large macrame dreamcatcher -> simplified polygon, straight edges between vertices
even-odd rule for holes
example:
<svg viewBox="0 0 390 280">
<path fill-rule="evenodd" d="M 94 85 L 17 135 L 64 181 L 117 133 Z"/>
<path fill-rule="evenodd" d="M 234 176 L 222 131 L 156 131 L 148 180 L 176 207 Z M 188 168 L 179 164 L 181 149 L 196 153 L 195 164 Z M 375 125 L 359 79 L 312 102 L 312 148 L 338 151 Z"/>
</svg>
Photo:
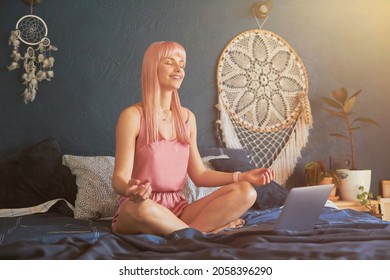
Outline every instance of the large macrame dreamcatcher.
<svg viewBox="0 0 390 280">
<path fill-rule="evenodd" d="M 219 120 L 217 122 L 222 140 L 228 148 L 242 148 L 250 151 L 252 163 L 259 167 L 272 167 L 278 175 L 276 181 L 283 185 L 292 173 L 298 159 L 301 155 L 301 150 L 307 143 L 309 130 L 312 126 L 312 120 L 308 95 L 308 84 L 306 71 L 302 62 L 295 52 L 281 37 L 270 31 L 257 29 L 243 32 L 231 40 L 223 50 L 218 62 L 217 75 Z"/>
<path fill-rule="evenodd" d="M 43 19 L 32 14 L 32 1 L 31 3 L 31 14 L 21 17 L 17 22 L 15 30 L 12 31 L 9 39 L 9 45 L 13 46 L 12 54 L 9 56 L 13 58 L 13 62 L 7 66 L 8 70 L 11 71 L 20 68 L 21 63 L 23 66 L 24 72 L 22 76 L 23 83 L 26 87 L 22 95 L 25 103 L 34 101 L 38 88 L 38 83 L 45 80 L 49 81 L 54 77 L 54 73 L 52 69 L 54 64 L 54 58 L 51 54 L 51 50 L 56 52 L 57 48 L 51 44 L 50 39 L 47 37 L 48 33 L 48 29 L 46 24 Z M 22 43 L 26 46 L 23 54 L 21 49 Z"/>
</svg>

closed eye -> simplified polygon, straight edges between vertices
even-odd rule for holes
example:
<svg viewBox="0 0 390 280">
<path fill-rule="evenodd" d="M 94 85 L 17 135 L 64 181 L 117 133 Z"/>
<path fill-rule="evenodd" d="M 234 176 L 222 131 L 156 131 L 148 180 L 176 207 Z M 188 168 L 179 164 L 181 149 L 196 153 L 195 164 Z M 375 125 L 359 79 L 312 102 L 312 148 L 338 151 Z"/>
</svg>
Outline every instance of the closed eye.
<svg viewBox="0 0 390 280">
<path fill-rule="evenodd" d="M 174 65 L 172 64 L 177 63 L 179 67 L 183 69 L 185 68 L 184 64 L 182 60 L 175 62 L 177 61 L 172 58 L 168 58 L 165 60 L 165 64 L 168 65 Z"/>
</svg>

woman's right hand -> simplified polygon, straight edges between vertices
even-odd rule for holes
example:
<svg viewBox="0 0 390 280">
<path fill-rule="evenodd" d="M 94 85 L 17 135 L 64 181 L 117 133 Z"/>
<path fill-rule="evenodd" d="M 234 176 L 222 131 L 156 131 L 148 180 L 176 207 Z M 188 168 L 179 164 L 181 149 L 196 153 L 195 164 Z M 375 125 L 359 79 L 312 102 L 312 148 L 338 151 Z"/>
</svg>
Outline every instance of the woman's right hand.
<svg viewBox="0 0 390 280">
<path fill-rule="evenodd" d="M 147 182 L 143 184 L 140 183 L 140 180 L 136 179 L 130 179 L 128 183 L 128 187 L 125 193 L 125 196 L 130 200 L 136 202 L 141 202 L 149 198 L 152 190 L 151 186 L 149 182 Z"/>
<path fill-rule="evenodd" d="M 255 185 L 264 185 L 269 183 L 273 180 L 275 179 L 275 171 L 269 168 L 259 168 L 244 172 L 243 173 L 243 179 Z"/>
</svg>

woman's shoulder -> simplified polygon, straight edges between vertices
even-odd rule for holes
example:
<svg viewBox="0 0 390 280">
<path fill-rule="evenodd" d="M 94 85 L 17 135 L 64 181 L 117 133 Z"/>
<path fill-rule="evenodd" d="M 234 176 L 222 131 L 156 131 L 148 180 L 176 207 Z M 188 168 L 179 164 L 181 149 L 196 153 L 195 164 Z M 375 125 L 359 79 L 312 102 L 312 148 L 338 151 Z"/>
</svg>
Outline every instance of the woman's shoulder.
<svg viewBox="0 0 390 280">
<path fill-rule="evenodd" d="M 142 105 L 139 103 L 138 103 L 127 107 L 122 110 L 121 114 L 126 115 L 131 115 L 129 116 L 136 115 L 140 115 L 142 111 Z"/>
<path fill-rule="evenodd" d="M 189 119 L 194 117 L 194 116 L 193 112 L 189 109 L 185 107 L 181 107 L 181 113 L 183 117 L 183 118 L 185 121 L 189 120 Z"/>
<path fill-rule="evenodd" d="M 129 119 L 127 120 L 132 119 L 132 120 L 137 119 L 139 120 L 141 116 L 142 106 L 138 103 L 125 108 L 124 108 L 120 114 L 120 118 Z"/>
</svg>

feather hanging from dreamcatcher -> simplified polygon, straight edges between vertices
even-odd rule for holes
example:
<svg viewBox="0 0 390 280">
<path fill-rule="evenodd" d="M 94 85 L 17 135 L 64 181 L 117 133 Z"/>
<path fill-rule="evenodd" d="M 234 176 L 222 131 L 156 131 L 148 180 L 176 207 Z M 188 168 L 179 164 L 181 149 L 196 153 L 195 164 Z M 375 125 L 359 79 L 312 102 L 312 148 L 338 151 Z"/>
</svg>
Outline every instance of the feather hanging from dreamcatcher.
<svg viewBox="0 0 390 280">
<path fill-rule="evenodd" d="M 50 81 L 54 76 L 53 67 L 55 60 L 51 52 L 53 51 L 57 51 L 57 47 L 51 44 L 50 40 L 48 37 L 48 29 L 46 24 L 42 18 L 32 14 L 32 2 L 31 4 L 31 14 L 21 17 L 17 22 L 15 30 L 11 31 L 11 34 L 9 38 L 9 45 L 12 45 L 13 49 L 10 57 L 14 59 L 11 64 L 7 66 L 8 70 L 11 71 L 22 67 L 24 71 L 22 78 L 25 89 L 22 95 L 23 99 L 26 104 L 35 100 L 38 89 L 38 83 L 42 81 Z"/>
<path fill-rule="evenodd" d="M 260 167 L 272 167 L 276 172 L 277 176 L 276 181 L 280 184 L 284 184 L 293 171 L 298 159 L 301 155 L 301 150 L 306 144 L 308 140 L 309 130 L 312 126 L 312 119 L 308 97 L 308 82 L 305 68 L 301 60 L 294 50 L 281 37 L 270 31 L 256 29 L 243 32 L 231 40 L 223 50 L 218 61 L 217 72 L 218 100 L 219 119 L 217 121 L 217 127 L 227 148 L 244 148 L 250 152 L 251 162 Z"/>
</svg>

